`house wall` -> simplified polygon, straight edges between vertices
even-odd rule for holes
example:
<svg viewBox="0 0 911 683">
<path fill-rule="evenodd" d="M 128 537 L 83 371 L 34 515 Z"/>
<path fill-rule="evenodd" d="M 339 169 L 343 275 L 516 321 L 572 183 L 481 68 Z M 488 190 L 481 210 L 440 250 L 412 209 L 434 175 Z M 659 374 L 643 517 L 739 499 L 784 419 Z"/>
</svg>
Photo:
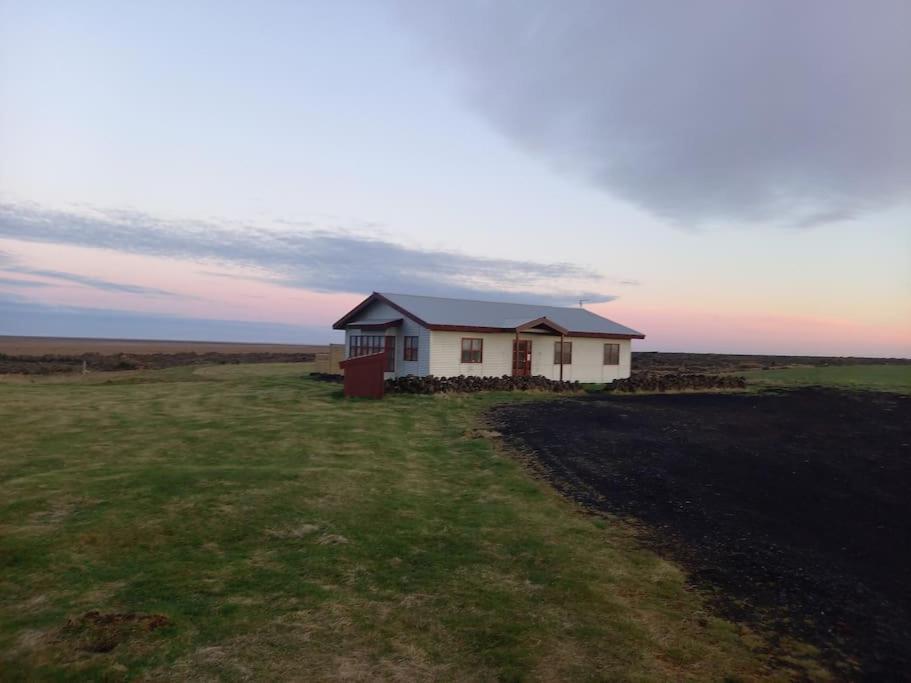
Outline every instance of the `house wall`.
<svg viewBox="0 0 911 683">
<path fill-rule="evenodd" d="M 357 317 L 362 318 L 386 319 L 397 318 L 402 318 L 403 322 L 400 327 L 388 329 L 384 331 L 361 331 L 357 329 L 347 328 L 345 332 L 345 355 L 346 359 L 350 350 L 350 337 L 362 334 L 369 335 L 383 335 L 396 337 L 395 366 L 395 372 L 384 374 L 387 378 L 411 375 L 429 375 L 430 341 L 429 330 L 420 325 L 387 304 L 383 302 L 375 301 Z M 418 336 L 418 361 L 403 361 L 404 336 Z"/>
<path fill-rule="evenodd" d="M 437 376 L 499 376 L 512 374 L 512 345 L 516 335 L 512 333 L 479 333 L 430 331 L 429 349 L 430 353 L 429 374 Z M 607 382 L 630 376 L 631 340 L 618 340 L 569 336 L 564 339 L 573 344 L 572 363 L 563 366 L 563 380 L 585 382 Z M 558 336 L 533 333 L 520 333 L 520 339 L 532 339 L 532 361 L 531 374 L 544 376 L 551 379 L 560 379 L 560 365 L 554 363 L 554 342 L 560 340 Z M 461 363 L 461 340 L 465 337 L 483 338 L 483 363 Z M 603 343 L 616 343 L 620 345 L 619 365 L 607 366 L 603 364 Z"/>
</svg>

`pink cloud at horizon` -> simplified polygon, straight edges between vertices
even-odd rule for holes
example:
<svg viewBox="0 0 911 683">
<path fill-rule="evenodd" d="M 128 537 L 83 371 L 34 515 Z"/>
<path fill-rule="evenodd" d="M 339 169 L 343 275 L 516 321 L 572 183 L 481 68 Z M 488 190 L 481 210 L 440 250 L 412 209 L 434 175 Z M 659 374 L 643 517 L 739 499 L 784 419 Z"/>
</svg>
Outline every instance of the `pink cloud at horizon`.
<svg viewBox="0 0 911 683">
<path fill-rule="evenodd" d="M 813 355 L 911 357 L 911 322 L 905 326 L 877 326 L 846 320 L 825 319 L 808 316 L 785 315 L 761 311 L 749 312 L 710 312 L 686 308 L 642 307 L 616 301 L 589 307 L 592 311 L 644 332 L 646 340 L 634 342 L 634 348 L 642 350 Z"/>
<path fill-rule="evenodd" d="M 271 274 L 265 270 L 204 262 L 122 253 L 104 249 L 3 240 L 0 247 L 14 262 L 39 271 L 70 273 L 105 281 L 171 292 L 176 296 L 150 294 L 146 296 L 61 282 L 42 274 L 16 274 L 19 279 L 42 282 L 46 286 L 19 290 L 35 301 L 44 304 L 174 315 L 200 319 L 279 323 L 324 328 L 329 339 L 332 323 L 370 293 L 317 292 L 269 281 Z M 751 311 L 731 310 L 729 303 L 721 301 L 711 310 L 653 304 L 657 292 L 642 292 L 607 303 L 588 306 L 592 311 L 644 332 L 648 337 L 635 345 L 642 350 L 839 355 L 911 356 L 911 323 L 894 325 L 768 311 L 757 307 Z"/>
<path fill-rule="evenodd" d="M 231 319 L 321 325 L 329 325 L 358 302 L 359 295 L 334 292 L 318 292 L 285 286 L 268 280 L 269 272 L 234 267 L 228 268 L 216 263 L 203 263 L 66 245 L 41 244 L 12 240 L 0 240 L 0 246 L 18 261 L 36 269 L 66 272 L 114 282 L 163 290 L 179 296 L 142 297 L 113 291 L 103 291 L 75 284 L 55 283 L 51 276 L 27 275 L 20 278 L 47 283 L 51 285 L 30 291 L 31 298 L 42 303 L 97 308 L 107 308 L 198 317 L 204 319 Z"/>
</svg>

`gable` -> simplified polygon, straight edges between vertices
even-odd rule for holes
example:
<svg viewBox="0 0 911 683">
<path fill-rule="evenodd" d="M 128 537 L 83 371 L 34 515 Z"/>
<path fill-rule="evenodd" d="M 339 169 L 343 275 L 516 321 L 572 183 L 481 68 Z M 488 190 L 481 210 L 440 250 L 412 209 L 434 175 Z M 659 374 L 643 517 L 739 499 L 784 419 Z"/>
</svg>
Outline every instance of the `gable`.
<svg viewBox="0 0 911 683">
<path fill-rule="evenodd" d="M 425 326 L 423 322 L 415 317 L 407 311 L 396 307 L 390 302 L 384 299 L 375 293 L 368 297 L 335 323 L 333 325 L 333 329 L 345 329 L 346 326 L 359 321 L 369 320 L 382 321 L 406 317 L 416 324 Z"/>
</svg>

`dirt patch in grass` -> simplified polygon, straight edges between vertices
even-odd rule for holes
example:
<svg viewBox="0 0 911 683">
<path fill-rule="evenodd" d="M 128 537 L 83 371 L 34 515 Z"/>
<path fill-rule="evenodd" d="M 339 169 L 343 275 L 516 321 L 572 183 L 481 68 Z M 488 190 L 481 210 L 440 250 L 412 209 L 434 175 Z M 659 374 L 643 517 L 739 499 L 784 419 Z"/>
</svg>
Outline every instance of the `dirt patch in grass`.
<svg viewBox="0 0 911 683">
<path fill-rule="evenodd" d="M 498 431 L 487 429 L 472 429 L 465 432 L 465 437 L 471 439 L 497 439 L 502 436 Z"/>
<path fill-rule="evenodd" d="M 911 597 L 907 572 L 911 558 L 911 397 L 893 394 L 849 392 L 812 388 L 780 393 L 625 396 L 597 396 L 502 406 L 492 411 L 492 424 L 564 493 L 589 508 L 635 520 L 655 547 L 685 565 L 698 585 L 713 592 L 715 603 L 725 615 L 755 625 L 782 642 L 779 662 L 787 656 L 785 640 L 794 636 L 820 647 L 824 661 L 841 677 L 900 678 L 911 668 Z"/>
<path fill-rule="evenodd" d="M 266 531 L 266 535 L 273 538 L 282 539 L 287 539 L 296 540 L 306 538 L 313 535 L 320 529 L 320 525 L 309 523 L 298 524 L 276 529 L 270 529 Z"/>
<path fill-rule="evenodd" d="M 55 641 L 70 643 L 77 650 L 94 653 L 108 653 L 125 641 L 143 637 L 160 628 L 172 625 L 172 621 L 167 616 L 160 614 L 126 613 L 102 613 L 98 611 L 90 611 L 78 617 L 71 619 L 58 631 Z"/>
<path fill-rule="evenodd" d="M 29 521 L 32 526 L 55 527 L 65 522 L 80 511 L 90 508 L 102 502 L 92 498 L 73 496 L 63 496 L 53 500 L 47 509 L 36 512 L 29 516 Z"/>
</svg>

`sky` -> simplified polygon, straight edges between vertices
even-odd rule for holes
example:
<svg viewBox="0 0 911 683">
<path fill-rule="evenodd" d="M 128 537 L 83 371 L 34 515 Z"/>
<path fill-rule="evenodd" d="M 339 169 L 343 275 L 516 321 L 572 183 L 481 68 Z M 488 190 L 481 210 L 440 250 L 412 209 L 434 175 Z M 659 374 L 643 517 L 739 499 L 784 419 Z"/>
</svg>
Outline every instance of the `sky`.
<svg viewBox="0 0 911 683">
<path fill-rule="evenodd" d="M 339 339 L 331 324 L 372 291 L 579 305 L 646 333 L 639 350 L 911 357 L 911 4 L 904 0 L 763 0 L 620 0 L 412 2 L 71 2 L 0 0 L 0 334 L 320 343 Z"/>
</svg>

